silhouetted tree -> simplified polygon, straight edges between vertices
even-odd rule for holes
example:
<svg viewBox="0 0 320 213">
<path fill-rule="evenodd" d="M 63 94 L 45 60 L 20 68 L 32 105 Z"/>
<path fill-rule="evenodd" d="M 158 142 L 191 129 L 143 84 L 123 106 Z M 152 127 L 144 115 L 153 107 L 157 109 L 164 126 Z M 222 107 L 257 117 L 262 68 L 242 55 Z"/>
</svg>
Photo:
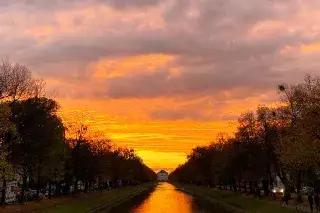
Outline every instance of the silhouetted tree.
<svg viewBox="0 0 320 213">
<path fill-rule="evenodd" d="M 51 173 L 57 162 L 56 156 L 64 154 L 64 127 L 61 119 L 57 116 L 58 104 L 53 100 L 45 98 L 32 98 L 25 100 L 16 102 L 16 106 L 13 113 L 15 114 L 14 120 L 20 140 L 12 146 L 12 158 L 16 165 L 20 167 L 22 171 L 23 183 L 23 193 L 24 191 L 27 177 L 30 176 L 34 177 L 37 181 L 37 197 L 39 197 L 39 192 L 42 174 L 42 173 L 46 167 L 48 173 Z M 24 195 L 22 192 L 22 198 Z"/>
</svg>

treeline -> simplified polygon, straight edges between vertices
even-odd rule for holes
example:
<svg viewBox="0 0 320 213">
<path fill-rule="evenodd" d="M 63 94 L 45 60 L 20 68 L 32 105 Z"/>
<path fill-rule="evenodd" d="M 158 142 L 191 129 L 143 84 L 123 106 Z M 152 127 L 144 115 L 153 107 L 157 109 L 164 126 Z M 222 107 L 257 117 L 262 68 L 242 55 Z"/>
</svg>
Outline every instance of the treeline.
<svg viewBox="0 0 320 213">
<path fill-rule="evenodd" d="M 73 193 L 79 190 L 78 183 L 82 182 L 84 186 L 83 191 L 88 192 L 94 185 L 100 188 L 117 187 L 124 185 L 134 185 L 155 179 L 155 173 L 142 162 L 132 149 L 114 147 L 109 140 L 102 134 L 97 134 L 85 120 L 78 119 L 67 124 L 58 116 L 59 105 L 55 100 L 45 97 L 44 81 L 33 78 L 31 71 L 23 65 L 4 62 L 0 65 L 0 149 L 0 176 L 2 184 L 1 203 L 5 204 L 6 191 L 8 180 L 20 179 L 21 190 L 20 201 L 24 202 L 26 189 L 31 186 L 37 189 L 36 195 L 39 200 L 40 189 L 44 186 L 49 185 L 49 199 L 53 193 L 52 185 L 56 187 L 54 194 L 59 195 L 65 190 L 69 191 L 73 186 Z"/>
<path fill-rule="evenodd" d="M 298 195 L 298 199 L 301 199 L 301 186 L 304 184 L 313 185 L 319 193 L 320 163 L 320 77 L 306 76 L 305 81 L 299 84 L 293 85 L 278 85 L 279 99 L 273 106 L 259 106 L 256 112 L 250 111 L 240 116 L 237 123 L 237 129 L 233 137 L 229 137 L 225 134 L 221 134 L 217 137 L 217 141 L 208 146 L 200 147 L 195 148 L 188 156 L 188 161 L 184 164 L 179 166 L 175 171 L 170 174 L 170 179 L 173 181 L 185 182 L 211 186 L 227 186 L 234 190 L 243 190 L 249 193 L 253 193 L 257 187 L 262 185 L 267 196 L 271 187 L 274 184 L 276 176 L 280 178 L 287 191 L 296 191 Z"/>
</svg>

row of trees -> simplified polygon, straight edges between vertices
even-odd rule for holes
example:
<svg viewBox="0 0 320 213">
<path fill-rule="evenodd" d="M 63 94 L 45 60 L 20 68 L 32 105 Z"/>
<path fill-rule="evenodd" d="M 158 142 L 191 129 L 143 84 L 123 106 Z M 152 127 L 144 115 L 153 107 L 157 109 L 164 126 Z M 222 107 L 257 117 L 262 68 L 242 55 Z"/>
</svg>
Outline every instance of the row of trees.
<svg viewBox="0 0 320 213">
<path fill-rule="evenodd" d="M 37 195 L 39 199 L 39 191 L 42 186 L 47 184 L 64 182 L 67 187 L 73 185 L 76 191 L 79 181 L 85 182 L 85 191 L 88 192 L 92 184 L 97 182 L 101 185 L 104 180 L 110 180 L 114 182 L 121 180 L 138 183 L 155 179 L 155 173 L 145 165 L 132 149 L 114 147 L 108 139 L 101 134 L 96 134 L 84 120 L 80 120 L 64 123 L 58 115 L 59 106 L 56 101 L 45 97 L 43 81 L 33 78 L 31 71 L 22 65 L 3 62 L 0 66 L 0 149 L 0 174 L 2 185 L 2 205 L 5 201 L 7 182 L 17 177 L 22 177 L 21 203 L 24 201 L 26 187 L 31 184 L 35 185 L 37 189 Z M 49 198 L 51 193 L 51 189 L 49 189 Z"/>
<path fill-rule="evenodd" d="M 196 182 L 201 184 L 212 185 L 222 184 L 227 185 L 236 190 L 241 186 L 246 191 L 253 193 L 258 184 L 262 183 L 264 190 L 268 195 L 270 187 L 274 181 L 277 175 L 288 190 L 295 189 L 301 199 L 300 192 L 302 183 L 313 184 L 317 186 L 317 182 L 320 166 L 320 77 L 306 76 L 305 81 L 299 84 L 290 86 L 284 85 L 279 85 L 278 88 L 280 99 L 273 107 L 261 106 L 254 112 L 249 112 L 242 114 L 238 120 L 238 127 L 233 137 L 229 137 L 225 134 L 219 134 L 216 142 L 208 146 L 200 147 L 195 148 L 188 156 L 188 161 L 184 164 L 179 166 L 175 171 L 170 174 L 170 179 L 174 181 L 191 182 Z"/>
</svg>

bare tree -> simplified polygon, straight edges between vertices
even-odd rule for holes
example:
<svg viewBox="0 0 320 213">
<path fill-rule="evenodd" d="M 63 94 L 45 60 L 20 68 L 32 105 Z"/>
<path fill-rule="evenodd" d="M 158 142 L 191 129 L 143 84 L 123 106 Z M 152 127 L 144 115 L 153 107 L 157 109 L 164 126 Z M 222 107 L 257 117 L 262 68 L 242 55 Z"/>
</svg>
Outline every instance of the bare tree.
<svg viewBox="0 0 320 213">
<path fill-rule="evenodd" d="M 45 88 L 46 86 L 46 82 L 41 78 L 37 79 L 34 79 L 33 82 L 33 88 L 29 88 L 32 90 L 30 92 L 32 96 L 37 97 L 45 97 L 47 95 L 46 92 Z"/>
<path fill-rule="evenodd" d="M 15 101 L 31 97 L 42 96 L 44 95 L 44 90 L 45 84 L 42 79 L 35 79 L 32 75 L 31 71 L 24 65 L 17 63 L 12 63 L 8 61 L 3 61 L 0 65 L 0 99 L 3 99 L 15 102 Z"/>
</svg>

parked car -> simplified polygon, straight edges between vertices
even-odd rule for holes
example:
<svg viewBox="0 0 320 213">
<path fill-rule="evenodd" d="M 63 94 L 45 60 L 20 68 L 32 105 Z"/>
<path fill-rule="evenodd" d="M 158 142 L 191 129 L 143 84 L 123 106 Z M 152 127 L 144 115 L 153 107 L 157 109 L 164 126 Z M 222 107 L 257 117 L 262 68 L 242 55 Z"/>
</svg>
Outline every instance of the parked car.
<svg viewBox="0 0 320 213">
<path fill-rule="evenodd" d="M 15 203 L 17 200 L 17 191 L 18 187 L 17 185 L 17 181 L 11 181 L 13 182 L 8 182 L 6 188 L 6 194 L 5 203 L 8 204 Z M 2 198 L 2 194 L 0 192 L 0 199 Z M 0 191 L 2 191 L 2 188 L 0 188 Z"/>
<path fill-rule="evenodd" d="M 34 190 L 26 190 L 25 193 L 25 201 L 32 201 L 36 200 L 36 191 Z"/>
<path fill-rule="evenodd" d="M 26 191 L 25 194 L 25 201 L 35 201 L 37 198 L 37 190 L 31 189 L 30 189 Z M 45 196 L 40 190 L 39 195 L 39 199 L 42 200 Z"/>
<path fill-rule="evenodd" d="M 273 187 L 271 191 L 272 191 L 273 194 L 278 195 L 283 195 L 284 193 L 284 188 L 277 187 Z"/>
<path fill-rule="evenodd" d="M 314 188 L 307 186 L 303 187 L 302 186 L 301 193 L 303 195 L 308 195 L 313 192 L 314 192 Z"/>
<path fill-rule="evenodd" d="M 47 186 L 43 188 L 39 191 L 46 196 L 49 196 L 49 187 Z M 51 196 L 54 196 L 56 191 L 56 187 L 54 186 L 52 186 L 51 189 Z"/>
</svg>

